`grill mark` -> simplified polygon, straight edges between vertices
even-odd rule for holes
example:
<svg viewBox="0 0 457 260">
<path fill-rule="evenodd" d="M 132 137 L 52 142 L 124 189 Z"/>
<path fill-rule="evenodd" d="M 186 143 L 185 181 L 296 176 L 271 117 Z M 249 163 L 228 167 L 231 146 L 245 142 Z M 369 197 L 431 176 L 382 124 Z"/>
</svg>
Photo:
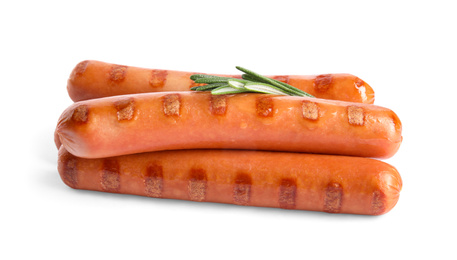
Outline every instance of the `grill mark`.
<svg viewBox="0 0 457 260">
<path fill-rule="evenodd" d="M 66 184 L 72 188 L 76 188 L 78 183 L 78 180 L 77 159 L 70 154 L 69 154 L 67 155 L 66 155 L 64 160 L 63 179 Z"/>
<path fill-rule="evenodd" d="M 72 73 L 71 78 L 78 77 L 82 75 L 85 71 L 87 67 L 88 63 L 89 65 L 89 60 L 85 60 L 77 64 Z"/>
<path fill-rule="evenodd" d="M 371 206 L 371 210 L 373 215 L 378 215 L 382 214 L 385 210 L 385 202 L 386 198 L 385 194 L 381 191 L 379 190 L 375 190 L 372 195 Z"/>
<path fill-rule="evenodd" d="M 125 78 L 127 70 L 128 67 L 123 65 L 113 65 L 109 73 L 109 80 L 114 83 L 118 83 L 122 82 Z"/>
<path fill-rule="evenodd" d="M 74 122 L 81 123 L 87 123 L 89 115 L 89 109 L 87 105 L 78 105 L 73 111 L 72 115 L 72 119 Z"/>
<path fill-rule="evenodd" d="M 227 102 L 227 97 L 224 95 L 211 95 L 210 100 L 210 110 L 211 114 L 216 115 L 224 115 L 226 114 Z"/>
<path fill-rule="evenodd" d="M 151 71 L 151 74 L 149 82 L 150 86 L 154 88 L 163 88 L 165 85 L 167 80 L 168 72 L 167 70 L 161 70 L 155 69 Z"/>
<path fill-rule="evenodd" d="M 280 208 L 287 209 L 294 209 L 296 206 L 296 192 L 297 188 L 296 181 L 292 179 L 285 178 L 280 181 L 279 194 L 279 204 Z"/>
<path fill-rule="evenodd" d="M 134 98 L 124 98 L 120 100 L 119 100 L 114 103 L 114 105 L 117 111 L 117 117 L 118 121 L 131 120 L 133 117 L 135 110 Z"/>
<path fill-rule="evenodd" d="M 249 203 L 251 195 L 252 178 L 247 174 L 243 173 L 239 173 L 235 178 L 233 192 L 233 200 L 235 204 L 242 205 L 246 205 Z"/>
<path fill-rule="evenodd" d="M 304 118 L 311 120 L 317 120 L 319 116 L 319 108 L 317 104 L 317 103 L 309 101 L 303 101 L 302 104 L 302 113 Z"/>
<path fill-rule="evenodd" d="M 154 163 L 152 164 L 151 164 L 147 167 L 146 174 L 144 182 L 145 185 L 145 189 L 147 196 L 152 197 L 160 198 L 162 197 L 163 189 L 163 169 L 162 165 L 161 165 Z"/>
<path fill-rule="evenodd" d="M 333 77 L 332 74 L 321 74 L 323 75 L 318 75 L 314 80 L 314 89 L 319 92 L 327 92 L 332 86 L 333 81 Z"/>
<path fill-rule="evenodd" d="M 290 78 L 289 76 L 285 75 L 280 75 L 272 77 L 273 79 L 283 82 L 287 84 L 289 84 Z"/>
<path fill-rule="evenodd" d="M 272 117 L 273 115 L 274 103 L 272 98 L 268 97 L 260 97 L 256 99 L 256 111 L 258 116 L 261 117 Z"/>
<path fill-rule="evenodd" d="M 120 188 L 120 170 L 118 161 L 114 159 L 104 159 L 103 162 L 103 168 L 101 174 L 101 186 L 103 191 L 112 192 L 119 192 Z"/>
<path fill-rule="evenodd" d="M 195 201 L 204 201 L 206 197 L 207 179 L 206 172 L 202 169 L 191 169 L 189 176 L 188 183 L 188 192 L 190 200 Z"/>
<path fill-rule="evenodd" d="M 339 213 L 341 209 L 343 200 L 343 190 L 340 184 L 338 183 L 330 183 L 326 188 L 325 192 L 324 207 L 324 211 L 330 213 Z"/>
<path fill-rule="evenodd" d="M 165 95 L 162 99 L 163 107 L 163 111 L 166 116 L 178 116 L 180 115 L 181 103 L 181 98 L 179 94 L 167 94 L 169 95 Z"/>
<path fill-rule="evenodd" d="M 353 125 L 357 125 L 361 126 L 364 125 L 364 119 L 365 121 L 364 114 L 364 110 L 362 107 L 354 106 L 348 106 L 347 110 L 348 120 L 349 124 Z"/>
</svg>

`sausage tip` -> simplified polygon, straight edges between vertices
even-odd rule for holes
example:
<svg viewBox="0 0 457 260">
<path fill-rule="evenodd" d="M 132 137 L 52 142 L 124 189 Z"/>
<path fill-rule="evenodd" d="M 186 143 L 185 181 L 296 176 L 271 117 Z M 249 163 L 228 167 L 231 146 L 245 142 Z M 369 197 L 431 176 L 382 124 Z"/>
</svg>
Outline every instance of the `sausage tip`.
<svg viewBox="0 0 457 260">
<path fill-rule="evenodd" d="M 68 186 L 74 189 L 78 189 L 78 169 L 77 167 L 78 163 L 78 159 L 67 151 L 62 145 L 59 150 L 58 165 L 58 171 L 61 178 L 64 183 Z"/>
<path fill-rule="evenodd" d="M 389 170 L 379 173 L 377 182 L 379 183 L 379 187 L 374 191 L 373 190 L 371 205 L 371 215 L 382 215 L 390 211 L 398 202 L 403 183 L 400 175 L 398 171 L 391 165 Z"/>
</svg>

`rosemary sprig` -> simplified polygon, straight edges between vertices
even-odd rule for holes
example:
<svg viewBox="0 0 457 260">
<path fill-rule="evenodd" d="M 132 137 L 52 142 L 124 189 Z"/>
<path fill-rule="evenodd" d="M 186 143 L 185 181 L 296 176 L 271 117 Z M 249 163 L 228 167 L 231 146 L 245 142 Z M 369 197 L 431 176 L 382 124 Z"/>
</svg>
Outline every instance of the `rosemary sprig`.
<svg viewBox="0 0 457 260">
<path fill-rule="evenodd" d="M 191 90 L 198 91 L 210 91 L 216 88 L 223 86 L 227 86 L 228 84 L 224 82 L 220 82 L 222 83 L 213 83 L 201 86 L 192 87 Z"/>
<path fill-rule="evenodd" d="M 256 79 L 261 82 L 267 83 L 290 92 L 297 95 L 298 96 L 304 96 L 313 97 L 313 96 L 284 82 L 277 81 L 277 80 L 266 77 L 252 71 L 239 66 L 235 67 L 241 71 L 247 74 L 254 79 Z"/>
<path fill-rule="evenodd" d="M 228 81 L 229 80 L 233 78 L 222 77 L 214 76 L 212 77 L 206 77 L 198 78 L 193 81 L 196 83 L 208 83 L 206 84 L 215 83 L 227 83 Z"/>
<path fill-rule="evenodd" d="M 259 82 L 252 82 L 245 84 L 245 88 L 251 91 L 256 92 L 269 94 L 286 95 L 290 95 L 290 93 L 288 93 L 280 89 L 268 84 Z"/>
<path fill-rule="evenodd" d="M 210 91 L 214 95 L 232 94 L 243 93 L 248 92 L 243 89 L 239 89 L 231 87 L 229 85 L 225 86 L 219 87 Z"/>
<path fill-rule="evenodd" d="M 250 92 L 262 93 L 279 95 L 302 96 L 314 97 L 313 96 L 288 84 L 261 75 L 245 68 L 237 66 L 237 69 L 245 73 L 242 75 L 242 79 L 236 78 L 225 77 L 203 74 L 193 74 L 190 78 L 196 83 L 208 84 L 191 88 L 191 90 L 198 91 L 211 91 L 212 95 L 232 94 Z"/>
</svg>

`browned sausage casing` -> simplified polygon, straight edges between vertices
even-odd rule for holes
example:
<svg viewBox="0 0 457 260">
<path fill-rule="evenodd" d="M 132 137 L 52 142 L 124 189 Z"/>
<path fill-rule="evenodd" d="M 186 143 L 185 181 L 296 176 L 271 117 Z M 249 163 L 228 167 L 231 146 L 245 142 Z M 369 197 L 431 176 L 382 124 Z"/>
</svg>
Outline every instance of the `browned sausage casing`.
<svg viewBox="0 0 457 260">
<path fill-rule="evenodd" d="M 210 150 L 168 151 L 146 153 L 99 159 L 84 159 L 73 156 L 62 147 L 59 151 L 58 169 L 63 181 L 72 188 L 164 198 L 234 204 L 265 207 L 275 207 L 290 209 L 359 214 L 378 215 L 388 212 L 397 203 L 402 185 L 401 177 L 395 168 L 386 163 L 372 159 L 356 157 L 256 151 Z"/>
<path fill-rule="evenodd" d="M 68 80 L 67 89 L 70 96 L 73 101 L 78 101 L 97 98 L 119 95 L 153 92 L 187 91 L 195 85 L 189 76 L 196 73 L 179 71 L 141 68 L 114 64 L 91 60 L 87 60 L 79 63 L 73 70 Z M 348 74 L 325 74 L 319 75 L 301 76 L 297 75 L 269 76 L 294 86 L 316 97 L 320 98 L 353 102 L 370 103 L 374 103 L 374 91 L 367 83 L 355 76 Z M 240 77 L 240 75 L 219 75 L 221 76 Z"/>
<path fill-rule="evenodd" d="M 75 103 L 65 110 L 59 120 L 56 131 L 67 150 L 78 157 L 89 158 L 101 158 L 135 153 L 165 150 L 196 149 L 248 149 L 349 155 L 366 157 L 387 158 L 393 155 L 398 149 L 402 141 L 400 120 L 392 110 L 373 105 L 319 99 L 259 94 L 244 94 L 215 96 L 208 93 L 184 92 L 162 92 L 111 97 L 84 101 Z"/>
</svg>

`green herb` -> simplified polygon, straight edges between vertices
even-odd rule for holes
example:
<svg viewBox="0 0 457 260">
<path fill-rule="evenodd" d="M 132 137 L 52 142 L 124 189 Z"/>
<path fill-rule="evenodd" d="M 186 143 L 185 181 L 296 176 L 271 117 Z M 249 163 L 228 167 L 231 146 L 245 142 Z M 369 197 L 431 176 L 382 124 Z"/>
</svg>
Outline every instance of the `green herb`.
<svg viewBox="0 0 457 260">
<path fill-rule="evenodd" d="M 280 89 L 268 84 L 259 82 L 253 82 L 245 84 L 245 88 L 254 92 L 265 93 L 269 94 L 286 95 L 290 95 L 290 93 L 288 93 Z"/>
<path fill-rule="evenodd" d="M 201 86 L 192 87 L 191 90 L 200 91 L 211 91 L 213 89 L 223 86 L 227 86 L 228 84 L 223 82 L 221 83 L 213 83 Z"/>
<path fill-rule="evenodd" d="M 233 94 L 248 92 L 243 89 L 238 89 L 231 87 L 227 85 L 228 86 L 224 86 L 211 90 L 211 93 L 214 95 Z"/>
<path fill-rule="evenodd" d="M 203 74 L 194 74 L 190 76 L 191 81 L 192 80 L 195 80 L 201 78 L 207 78 L 218 77 L 218 76 Z"/>
<path fill-rule="evenodd" d="M 223 77 L 213 76 L 215 77 L 210 77 L 198 78 L 193 81 L 196 83 L 208 83 L 206 84 L 215 83 L 226 83 L 232 78 Z"/>
<path fill-rule="evenodd" d="M 313 96 L 284 82 L 277 81 L 277 80 L 266 77 L 252 71 L 239 66 L 235 67 L 241 71 L 246 73 L 250 78 L 257 79 L 258 81 L 266 83 L 277 87 L 297 95 L 298 96 L 304 96 L 313 97 Z"/>
<path fill-rule="evenodd" d="M 195 74 L 190 77 L 195 83 L 202 83 L 208 85 L 199 86 L 191 88 L 191 90 L 198 91 L 211 91 L 212 95 L 232 94 L 250 92 L 262 93 L 279 95 L 302 96 L 313 97 L 313 96 L 288 84 L 261 75 L 245 68 L 237 66 L 237 69 L 245 73 L 246 74 L 242 74 L 242 79 L 202 74 Z"/>
<path fill-rule="evenodd" d="M 245 83 L 239 81 L 233 80 L 229 80 L 228 83 L 229 86 L 233 88 L 242 90 L 246 88 L 244 88 Z"/>
</svg>

